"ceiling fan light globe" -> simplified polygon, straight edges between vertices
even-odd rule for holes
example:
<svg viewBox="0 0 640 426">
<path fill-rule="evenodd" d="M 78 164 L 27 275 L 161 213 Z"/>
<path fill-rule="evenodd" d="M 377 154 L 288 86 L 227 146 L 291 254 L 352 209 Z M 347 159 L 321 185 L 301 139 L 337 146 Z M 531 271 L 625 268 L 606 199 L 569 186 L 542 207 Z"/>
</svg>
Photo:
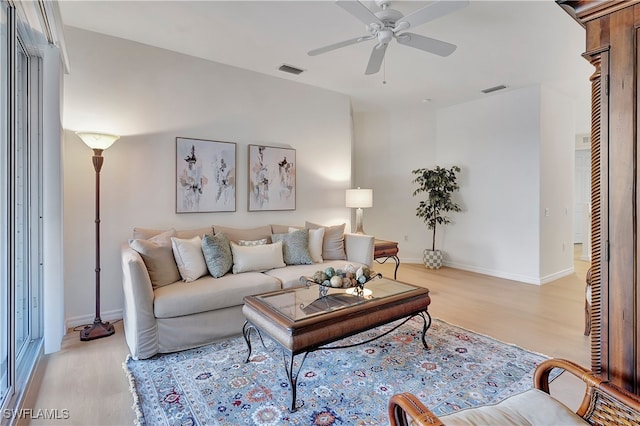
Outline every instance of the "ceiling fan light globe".
<svg viewBox="0 0 640 426">
<path fill-rule="evenodd" d="M 378 39 L 381 44 L 388 44 L 393 38 L 394 34 L 392 31 L 388 29 L 384 29 L 384 30 L 379 31 L 377 35 Z"/>
</svg>

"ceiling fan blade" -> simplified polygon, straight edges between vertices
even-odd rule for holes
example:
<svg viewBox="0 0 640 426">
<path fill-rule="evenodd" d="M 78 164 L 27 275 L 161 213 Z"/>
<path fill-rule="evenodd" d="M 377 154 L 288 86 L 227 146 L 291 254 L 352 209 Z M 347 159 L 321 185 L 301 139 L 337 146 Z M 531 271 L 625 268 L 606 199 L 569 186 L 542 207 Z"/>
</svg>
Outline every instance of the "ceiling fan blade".
<svg viewBox="0 0 640 426">
<path fill-rule="evenodd" d="M 401 44 L 415 48 L 444 57 L 448 56 L 454 52 L 457 47 L 456 45 L 439 40 L 412 33 L 404 33 L 396 36 L 397 41 Z"/>
<path fill-rule="evenodd" d="M 377 73 L 380 69 L 383 61 L 388 44 L 381 43 L 375 46 L 372 51 L 365 73 L 365 75 L 369 75 Z"/>
<path fill-rule="evenodd" d="M 356 38 L 333 44 L 323 47 L 309 51 L 308 54 L 310 56 L 314 56 L 344 47 L 375 38 L 375 36 L 365 36 Z"/>
<path fill-rule="evenodd" d="M 342 0 L 344 1 L 336 1 L 336 4 L 358 19 L 362 22 L 367 25 L 374 23 L 378 24 L 383 27 L 383 24 L 378 17 L 376 17 L 372 11 L 358 1 Z"/>
<path fill-rule="evenodd" d="M 396 28 L 403 29 L 414 28 L 425 23 L 436 19 L 465 7 L 469 4 L 469 0 L 462 0 L 458 1 L 436 1 L 423 8 L 417 10 L 401 18 L 396 24 Z"/>
</svg>

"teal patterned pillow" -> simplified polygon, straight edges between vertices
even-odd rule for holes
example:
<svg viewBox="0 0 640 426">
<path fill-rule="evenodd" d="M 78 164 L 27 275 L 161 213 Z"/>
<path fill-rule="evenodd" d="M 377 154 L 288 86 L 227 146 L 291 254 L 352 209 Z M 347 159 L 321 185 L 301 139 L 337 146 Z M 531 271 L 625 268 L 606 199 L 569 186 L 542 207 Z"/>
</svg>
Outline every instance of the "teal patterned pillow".
<svg viewBox="0 0 640 426">
<path fill-rule="evenodd" d="M 218 278 L 226 274 L 231 268 L 233 264 L 233 261 L 231 249 L 229 241 L 223 233 L 219 233 L 213 236 L 208 234 L 203 236 L 202 241 L 202 249 L 209 272 L 213 277 Z"/>
<path fill-rule="evenodd" d="M 278 234 L 272 234 L 272 242 L 282 241 L 283 247 L 283 256 L 284 262 L 288 265 L 313 264 L 313 260 L 309 251 L 308 245 L 309 243 L 309 234 L 307 229 L 301 229 L 293 232 Z"/>
</svg>

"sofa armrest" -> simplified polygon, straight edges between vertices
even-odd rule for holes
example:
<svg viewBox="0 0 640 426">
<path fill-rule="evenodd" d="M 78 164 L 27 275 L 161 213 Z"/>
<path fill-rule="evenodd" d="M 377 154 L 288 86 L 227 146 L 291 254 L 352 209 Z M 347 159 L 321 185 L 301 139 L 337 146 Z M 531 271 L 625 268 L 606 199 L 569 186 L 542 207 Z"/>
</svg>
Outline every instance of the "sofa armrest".
<svg viewBox="0 0 640 426">
<path fill-rule="evenodd" d="M 549 394 L 549 374 L 553 368 L 560 368 L 581 379 L 586 385 L 585 394 L 581 405 L 575 413 L 591 424 L 640 424 L 640 397 L 605 381 L 592 371 L 570 361 L 562 359 L 549 359 L 541 363 L 534 372 L 534 387 Z"/>
<path fill-rule="evenodd" d="M 125 336 L 133 359 L 143 359 L 148 358 L 156 354 L 159 348 L 158 341 L 157 323 L 154 314 L 154 293 L 147 269 L 139 253 L 132 249 L 127 245 L 123 245 L 121 251 L 123 275 L 124 307 L 124 313 L 123 317 Z"/>
<path fill-rule="evenodd" d="M 549 359 L 540 363 L 534 372 L 533 384 L 536 389 L 549 393 L 549 374 L 553 368 L 560 368 L 580 378 L 586 384 L 586 390 L 583 402 L 575 414 L 590 424 L 640 424 L 640 397 L 605 381 L 589 370 L 568 360 L 560 359 Z M 392 396 L 389 402 L 388 411 L 391 426 L 420 425 L 443 425 L 444 423 L 427 408 L 413 395 L 409 393 L 400 393 Z M 470 408 L 469 412 L 475 410 Z"/>
<path fill-rule="evenodd" d="M 373 265 L 374 243 L 374 237 L 370 235 L 346 233 L 344 235 L 345 251 L 347 256 L 347 260 L 364 264 L 370 267 Z"/>
<path fill-rule="evenodd" d="M 392 396 L 388 405 L 388 413 L 391 426 L 425 425 L 442 426 L 445 424 L 423 404 L 420 400 L 410 393 L 400 393 Z"/>
</svg>

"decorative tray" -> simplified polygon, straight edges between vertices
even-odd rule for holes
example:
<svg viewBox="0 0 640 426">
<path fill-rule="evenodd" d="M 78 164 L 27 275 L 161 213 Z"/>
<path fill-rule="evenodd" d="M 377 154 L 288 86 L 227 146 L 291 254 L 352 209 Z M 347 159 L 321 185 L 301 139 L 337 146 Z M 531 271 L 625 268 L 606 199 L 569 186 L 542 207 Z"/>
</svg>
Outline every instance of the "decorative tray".
<svg viewBox="0 0 640 426">
<path fill-rule="evenodd" d="M 316 284 L 319 286 L 319 297 L 325 297 L 328 293 L 329 288 L 354 288 L 355 295 L 362 295 L 366 283 L 376 278 L 382 278 L 381 273 L 376 273 L 366 266 L 361 267 L 357 269 L 352 265 L 348 265 L 343 269 L 336 269 L 330 266 L 324 270 L 316 271 L 312 277 L 301 276 L 299 280 L 308 286 Z"/>
</svg>

